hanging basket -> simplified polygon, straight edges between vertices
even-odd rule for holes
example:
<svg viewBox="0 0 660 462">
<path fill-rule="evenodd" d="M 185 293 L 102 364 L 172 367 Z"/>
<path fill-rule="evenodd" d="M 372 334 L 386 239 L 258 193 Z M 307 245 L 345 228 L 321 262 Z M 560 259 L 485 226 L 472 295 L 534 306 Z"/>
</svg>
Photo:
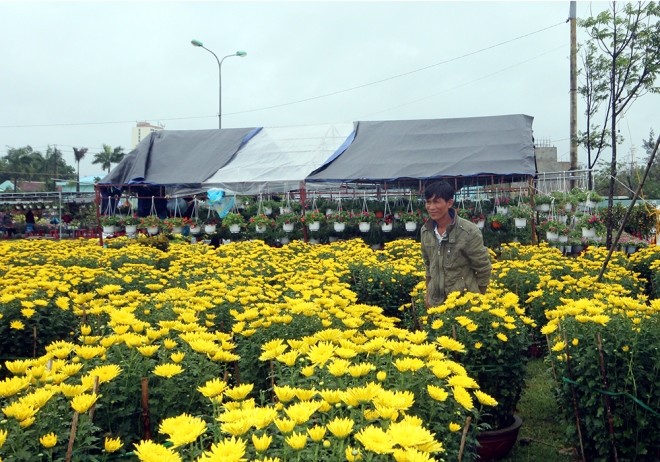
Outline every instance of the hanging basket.
<svg viewBox="0 0 660 462">
<path fill-rule="evenodd" d="M 385 223 L 385 222 L 381 224 L 381 228 L 383 232 L 388 233 L 386 232 L 391 232 L 393 228 L 393 223 Z"/>
<path fill-rule="evenodd" d="M 335 232 L 341 233 L 339 232 L 344 232 L 346 225 L 345 223 L 341 222 L 334 222 L 333 227 Z"/>
<path fill-rule="evenodd" d="M 410 222 L 405 222 L 405 227 L 406 231 L 411 232 L 412 232 L 416 231 L 417 227 L 417 223 L 413 221 L 408 221 Z"/>
<path fill-rule="evenodd" d="M 359 225 L 358 225 L 360 232 L 365 233 L 369 232 L 371 227 L 371 223 L 367 222 L 359 222 Z"/>
<path fill-rule="evenodd" d="M 218 225 L 212 224 L 205 224 L 204 227 L 204 232 L 207 234 L 212 234 L 216 232 L 217 226 Z"/>
<path fill-rule="evenodd" d="M 283 223 L 282 226 L 284 232 L 292 232 L 294 229 L 294 223 Z"/>
<path fill-rule="evenodd" d="M 308 224 L 308 227 L 310 231 L 318 231 L 320 228 L 320 223 L 319 221 L 315 221 Z"/>
</svg>

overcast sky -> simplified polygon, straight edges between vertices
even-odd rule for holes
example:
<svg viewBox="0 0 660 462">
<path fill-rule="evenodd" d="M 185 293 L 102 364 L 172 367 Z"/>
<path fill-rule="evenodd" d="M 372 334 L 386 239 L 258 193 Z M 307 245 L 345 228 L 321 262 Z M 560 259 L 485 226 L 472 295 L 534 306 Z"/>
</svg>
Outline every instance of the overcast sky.
<svg viewBox="0 0 660 462">
<path fill-rule="evenodd" d="M 104 143 L 131 151 L 131 129 L 142 120 L 174 130 L 218 128 L 218 64 L 208 51 L 191 46 L 191 39 L 200 40 L 220 57 L 244 50 L 248 56 L 226 58 L 222 65 L 222 100 L 223 128 L 289 126 L 367 120 L 426 119 L 518 114 L 532 115 L 536 141 L 545 140 L 558 147 L 559 160 L 569 161 L 569 1 L 533 2 L 446 2 L 187 2 L 183 1 L 107 2 L 0 1 L 0 156 L 8 149 L 29 146 L 44 153 L 48 145 L 57 145 L 70 165 L 74 165 L 72 147 L 89 147 L 89 153 L 81 165 L 81 176 L 102 173 L 91 161 Z M 619 151 L 628 156 L 632 145 L 642 158 L 641 140 L 648 138 L 650 127 L 660 132 L 657 108 L 660 95 L 647 95 L 633 105 L 620 126 L 627 143 Z M 577 2 L 577 15 L 581 19 L 607 8 L 606 2 Z M 582 101 L 578 100 L 578 126 L 584 130 Z M 578 30 L 578 41 L 585 39 Z"/>
</svg>

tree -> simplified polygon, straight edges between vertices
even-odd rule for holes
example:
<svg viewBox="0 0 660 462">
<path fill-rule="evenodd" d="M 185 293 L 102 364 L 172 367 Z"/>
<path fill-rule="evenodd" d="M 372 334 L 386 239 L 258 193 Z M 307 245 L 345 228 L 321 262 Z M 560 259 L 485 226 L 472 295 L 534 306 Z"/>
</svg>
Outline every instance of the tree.
<svg viewBox="0 0 660 462">
<path fill-rule="evenodd" d="M 609 223 L 612 212 L 614 191 L 617 178 L 617 122 L 624 112 L 634 101 L 648 92 L 659 92 L 660 88 L 654 85 L 656 76 L 660 70 L 660 7 L 653 2 L 627 3 L 622 7 L 613 2 L 608 10 L 580 22 L 580 26 L 584 28 L 594 46 L 586 49 L 592 51 L 592 58 L 597 69 L 604 68 L 607 63 L 608 72 L 596 73 L 592 91 L 601 92 L 601 96 L 594 96 L 595 101 L 603 97 L 606 89 L 607 109 L 602 130 L 609 124 L 609 133 L 612 156 L 610 162 L 608 203 L 607 214 Z M 606 243 L 608 249 L 612 242 L 612 228 L 608 225 Z"/>
<path fill-rule="evenodd" d="M 100 152 L 94 155 L 94 160 L 91 162 L 94 164 L 101 164 L 102 170 L 107 170 L 110 174 L 112 163 L 119 163 L 123 158 L 125 154 L 122 147 L 118 146 L 113 149 L 110 145 L 103 144 L 103 150 Z"/>
<path fill-rule="evenodd" d="M 76 192 L 80 192 L 80 163 L 86 155 L 88 148 L 84 147 L 78 148 L 74 147 L 73 149 L 74 153 L 74 157 L 77 164 L 77 175 Z"/>
</svg>

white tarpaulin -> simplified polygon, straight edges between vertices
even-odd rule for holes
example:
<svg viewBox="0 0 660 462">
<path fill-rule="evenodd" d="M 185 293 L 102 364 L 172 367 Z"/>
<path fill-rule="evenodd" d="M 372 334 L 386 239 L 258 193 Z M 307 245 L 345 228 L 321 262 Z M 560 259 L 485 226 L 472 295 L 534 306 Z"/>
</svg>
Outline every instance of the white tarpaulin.
<svg viewBox="0 0 660 462">
<path fill-rule="evenodd" d="M 247 195 L 284 192 L 301 188 L 304 180 L 311 172 L 318 168 L 339 150 L 345 148 L 347 139 L 353 135 L 354 123 L 331 124 L 284 127 L 263 128 L 246 144 L 238 151 L 233 159 L 203 183 L 204 188 L 213 187 L 223 189 L 229 193 Z"/>
</svg>

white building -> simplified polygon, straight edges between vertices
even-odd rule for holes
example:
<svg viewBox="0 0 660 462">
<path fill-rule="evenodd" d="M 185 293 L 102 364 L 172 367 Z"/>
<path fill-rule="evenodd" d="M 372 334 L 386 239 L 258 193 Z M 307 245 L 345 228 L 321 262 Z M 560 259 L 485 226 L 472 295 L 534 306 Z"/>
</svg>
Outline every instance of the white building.
<svg viewBox="0 0 660 462">
<path fill-rule="evenodd" d="M 153 125 L 147 122 L 138 122 L 132 130 L 132 149 L 135 149 L 136 146 L 151 133 L 156 131 L 163 130 L 165 126 L 157 125 Z"/>
</svg>

